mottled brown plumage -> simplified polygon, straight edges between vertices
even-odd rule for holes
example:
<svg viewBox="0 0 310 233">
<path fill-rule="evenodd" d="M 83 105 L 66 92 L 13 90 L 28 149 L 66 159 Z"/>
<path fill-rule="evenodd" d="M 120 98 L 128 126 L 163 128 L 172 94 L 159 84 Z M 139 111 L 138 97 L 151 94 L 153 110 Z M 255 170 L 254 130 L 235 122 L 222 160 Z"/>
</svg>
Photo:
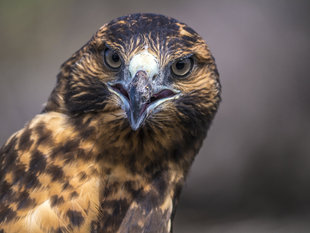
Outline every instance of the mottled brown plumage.
<svg viewBox="0 0 310 233">
<path fill-rule="evenodd" d="M 55 87 L 42 113 L 37 115 L 22 129 L 10 137 L 0 151 L 0 232 L 94 232 L 171 232 L 172 221 L 183 183 L 191 164 L 201 145 L 220 102 L 220 86 L 215 62 L 204 40 L 188 26 L 171 18 L 149 14 L 134 14 L 117 19 L 103 26 L 87 43 L 62 65 Z"/>
</svg>

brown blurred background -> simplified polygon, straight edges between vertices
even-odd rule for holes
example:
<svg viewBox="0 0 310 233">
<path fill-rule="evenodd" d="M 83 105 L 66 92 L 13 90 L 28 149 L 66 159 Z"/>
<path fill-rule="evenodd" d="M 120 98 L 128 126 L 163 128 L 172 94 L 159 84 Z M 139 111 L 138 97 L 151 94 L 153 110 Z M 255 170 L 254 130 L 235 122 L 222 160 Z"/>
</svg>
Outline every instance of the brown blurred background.
<svg viewBox="0 0 310 233">
<path fill-rule="evenodd" d="M 310 79 L 309 75 L 310 61 L 310 1 L 255 1 L 245 0 L 191 1 L 143 0 L 127 1 L 111 0 L 101 1 L 65 0 L 44 1 L 34 0 L 8 1 L 0 0 L 0 144 L 41 110 L 55 83 L 59 67 L 71 54 L 82 46 L 100 26 L 116 17 L 137 12 L 150 12 L 168 15 L 187 23 L 206 39 L 217 62 L 223 88 L 223 100 L 218 113 L 202 149 L 195 161 L 183 193 L 176 219 L 175 233 L 196 232 L 229 233 L 277 232 L 294 233 L 310 232 Z"/>
</svg>

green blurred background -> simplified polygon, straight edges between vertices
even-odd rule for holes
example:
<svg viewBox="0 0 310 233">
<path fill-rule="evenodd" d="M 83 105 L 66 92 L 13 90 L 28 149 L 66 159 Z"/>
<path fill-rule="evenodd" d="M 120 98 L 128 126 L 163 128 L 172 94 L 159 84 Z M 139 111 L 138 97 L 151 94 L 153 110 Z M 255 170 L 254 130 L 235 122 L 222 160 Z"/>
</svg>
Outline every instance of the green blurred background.
<svg viewBox="0 0 310 233">
<path fill-rule="evenodd" d="M 55 84 L 59 66 L 87 41 L 100 26 L 119 16 L 139 12 L 150 12 L 168 15 L 188 24 L 206 39 L 216 59 L 223 87 L 223 100 L 217 115 L 202 149 L 195 161 L 184 189 L 176 218 L 175 233 L 196 232 L 230 233 L 277 232 L 294 233 L 310 232 L 310 83 L 309 71 L 310 53 L 310 1 L 253 1 L 247 0 L 181 1 L 144 1 L 140 0 L 132 1 L 84 1 L 65 0 L 43 1 L 36 0 L 12 1 L 0 0 L 0 144 L 4 143 L 7 138 L 40 111 Z"/>
</svg>

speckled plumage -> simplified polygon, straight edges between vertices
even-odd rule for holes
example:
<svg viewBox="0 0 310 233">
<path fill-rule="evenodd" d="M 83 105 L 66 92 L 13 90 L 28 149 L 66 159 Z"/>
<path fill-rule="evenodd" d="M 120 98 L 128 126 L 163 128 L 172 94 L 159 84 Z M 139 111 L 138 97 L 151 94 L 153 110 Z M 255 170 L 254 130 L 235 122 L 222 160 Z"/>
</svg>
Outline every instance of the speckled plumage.
<svg viewBox="0 0 310 233">
<path fill-rule="evenodd" d="M 198 152 L 220 102 L 220 86 L 215 62 L 204 40 L 188 26 L 173 19 L 159 15 L 147 14 L 134 14 L 119 18 L 101 27 L 91 40 L 62 65 L 56 85 L 42 113 L 37 115 L 22 129 L 10 137 L 0 151 L 0 232 L 48 232 L 52 233 L 67 232 L 172 232 L 172 220 L 184 180 L 195 156 Z M 134 55 L 145 50 L 158 59 L 160 72 L 154 79 L 154 85 L 162 85 L 172 87 L 180 92 L 178 96 L 159 105 L 149 114 L 141 126 L 136 131 L 131 128 L 126 114 L 122 106 L 119 96 L 109 90 L 107 83 L 117 80 L 130 79 L 128 64 Z M 189 75 L 180 78 L 172 76 L 170 67 L 173 61 L 191 55 L 195 62 Z M 102 52 L 107 46 L 121 54 L 123 64 L 119 72 L 109 69 L 103 61 Z"/>
</svg>

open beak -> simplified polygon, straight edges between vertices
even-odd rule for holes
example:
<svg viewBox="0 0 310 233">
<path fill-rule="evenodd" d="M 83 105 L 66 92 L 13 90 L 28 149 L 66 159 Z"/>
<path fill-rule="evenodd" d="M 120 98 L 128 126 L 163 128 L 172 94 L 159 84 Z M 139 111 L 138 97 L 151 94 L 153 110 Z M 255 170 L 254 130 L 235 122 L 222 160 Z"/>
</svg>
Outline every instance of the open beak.
<svg viewBox="0 0 310 233">
<path fill-rule="evenodd" d="M 119 82 L 109 84 L 110 88 L 118 95 L 124 104 L 125 109 L 127 117 L 129 121 L 131 128 L 135 131 L 141 127 L 147 117 L 152 111 L 156 107 L 166 101 L 175 97 L 179 92 L 175 90 L 164 86 L 159 87 L 152 83 L 146 72 L 143 70 L 139 70 L 131 80 L 128 84 Z"/>
</svg>

